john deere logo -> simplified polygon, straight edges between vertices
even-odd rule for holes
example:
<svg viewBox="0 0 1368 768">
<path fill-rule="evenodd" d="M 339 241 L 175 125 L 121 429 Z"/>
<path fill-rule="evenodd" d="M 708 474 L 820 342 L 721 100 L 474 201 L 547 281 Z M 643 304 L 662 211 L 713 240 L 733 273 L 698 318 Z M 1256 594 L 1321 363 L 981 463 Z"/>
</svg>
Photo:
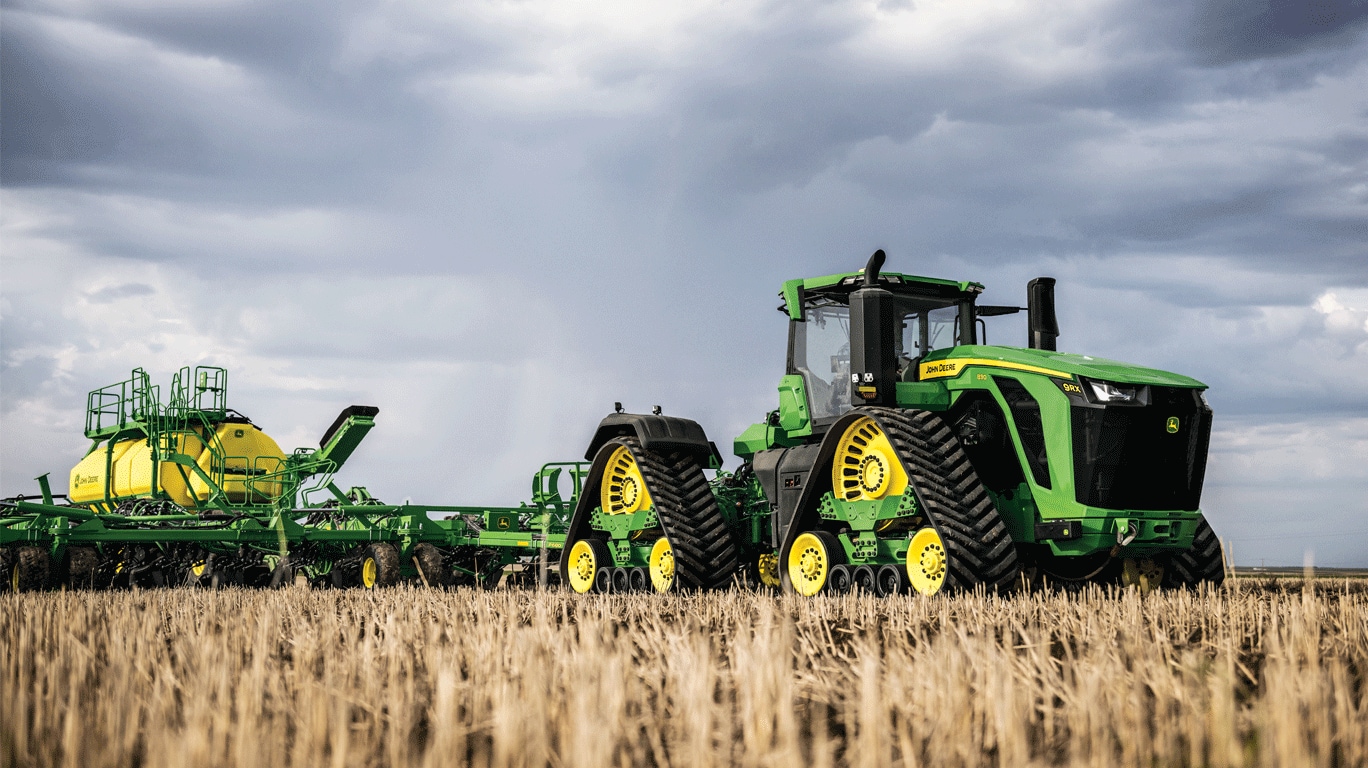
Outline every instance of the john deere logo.
<svg viewBox="0 0 1368 768">
<path fill-rule="evenodd" d="M 509 519 L 500 517 L 497 522 L 497 527 L 501 529 L 505 529 L 509 528 L 510 524 Z"/>
<path fill-rule="evenodd" d="M 1166 424 L 1166 429 L 1168 433 L 1175 434 L 1180 430 L 1180 421 L 1178 417 L 1168 417 Z"/>
</svg>

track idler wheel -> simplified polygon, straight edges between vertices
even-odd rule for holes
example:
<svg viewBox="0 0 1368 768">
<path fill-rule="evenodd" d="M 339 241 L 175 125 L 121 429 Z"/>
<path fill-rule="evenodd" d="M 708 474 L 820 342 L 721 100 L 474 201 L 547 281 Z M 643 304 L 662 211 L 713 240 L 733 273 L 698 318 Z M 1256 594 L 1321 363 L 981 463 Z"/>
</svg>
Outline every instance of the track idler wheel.
<svg viewBox="0 0 1368 768">
<path fill-rule="evenodd" d="M 587 593 L 594 590 L 597 576 L 600 570 L 611 566 L 613 560 L 605 542 L 598 539 L 587 538 L 576 541 L 566 556 L 568 560 L 568 580 L 570 588 L 577 593 Z"/>
<path fill-rule="evenodd" d="M 674 587 L 676 566 L 673 549 L 666 537 L 661 536 L 654 544 L 649 556 L 648 567 L 651 583 L 656 592 L 667 593 Z"/>
<path fill-rule="evenodd" d="M 39 547 L 20 547 L 13 559 L 8 577 L 9 588 L 13 592 L 21 592 L 40 591 L 46 589 L 50 583 L 52 566 L 51 558 L 47 550 Z"/>
<path fill-rule="evenodd" d="M 756 557 L 754 568 L 755 578 L 761 586 L 772 589 L 779 588 L 782 584 L 778 554 L 771 552 L 763 552 Z"/>
<path fill-rule="evenodd" d="M 790 549 L 788 560 L 788 573 L 794 589 L 801 595 L 810 596 L 817 594 L 827 587 L 832 568 L 845 562 L 845 554 L 836 536 L 828 531 L 809 531 L 798 535 Z"/>
<path fill-rule="evenodd" d="M 876 585 L 875 566 L 867 565 L 860 565 L 852 569 L 852 586 L 862 592 L 871 595 L 875 593 Z"/>
<path fill-rule="evenodd" d="M 928 527 L 920 530 L 914 536 L 908 551 L 906 561 L 908 578 L 913 589 L 921 594 L 928 595 L 937 593 L 943 587 L 947 570 L 947 561 L 944 544 L 939 535 L 934 529 Z"/>
</svg>

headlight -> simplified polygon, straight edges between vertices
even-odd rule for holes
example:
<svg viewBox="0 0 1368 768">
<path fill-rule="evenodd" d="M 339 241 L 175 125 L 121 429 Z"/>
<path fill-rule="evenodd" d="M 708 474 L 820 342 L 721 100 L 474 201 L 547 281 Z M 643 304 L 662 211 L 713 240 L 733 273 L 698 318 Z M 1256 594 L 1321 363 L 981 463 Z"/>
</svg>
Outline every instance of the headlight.
<svg viewBox="0 0 1368 768">
<path fill-rule="evenodd" d="M 1144 405 L 1147 398 L 1147 387 L 1143 385 L 1127 385 L 1096 381 L 1085 379 L 1083 381 L 1090 400 L 1094 403 L 1112 405 Z"/>
</svg>

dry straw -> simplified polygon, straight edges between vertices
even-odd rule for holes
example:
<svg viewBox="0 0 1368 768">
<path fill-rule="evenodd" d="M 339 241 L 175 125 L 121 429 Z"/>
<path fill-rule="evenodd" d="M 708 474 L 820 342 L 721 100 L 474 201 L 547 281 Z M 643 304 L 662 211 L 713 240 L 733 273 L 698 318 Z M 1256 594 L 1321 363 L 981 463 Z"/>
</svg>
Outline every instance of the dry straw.
<svg viewBox="0 0 1368 768">
<path fill-rule="evenodd" d="M 1368 765 L 1368 594 L 1323 582 L 1312 591 L 1268 585 L 1191 593 L 1050 595 L 882 600 L 857 596 L 808 600 L 741 592 L 662 598 L 398 588 L 378 593 L 315 591 L 164 591 L 0 595 L 3 694 L 0 698 L 0 762 L 6 765 L 97 766 L 557 766 L 667 765 L 682 766 L 1219 766 Z"/>
</svg>

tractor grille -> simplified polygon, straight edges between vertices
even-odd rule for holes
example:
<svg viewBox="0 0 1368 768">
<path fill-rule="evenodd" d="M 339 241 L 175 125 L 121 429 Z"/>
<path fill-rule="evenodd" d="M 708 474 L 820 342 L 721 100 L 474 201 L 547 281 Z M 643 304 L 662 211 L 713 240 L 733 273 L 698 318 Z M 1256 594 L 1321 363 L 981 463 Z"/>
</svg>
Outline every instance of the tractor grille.
<svg viewBox="0 0 1368 768">
<path fill-rule="evenodd" d="M 1195 510 L 1199 507 L 1211 427 L 1211 411 L 1203 405 L 1195 389 L 1150 387 L 1148 403 L 1140 406 L 1088 405 L 1075 401 L 1072 407 L 1072 426 L 1076 495 L 1078 503 L 1108 509 L 1135 510 Z M 1170 431 L 1172 418 L 1178 419 L 1176 431 Z"/>
</svg>

